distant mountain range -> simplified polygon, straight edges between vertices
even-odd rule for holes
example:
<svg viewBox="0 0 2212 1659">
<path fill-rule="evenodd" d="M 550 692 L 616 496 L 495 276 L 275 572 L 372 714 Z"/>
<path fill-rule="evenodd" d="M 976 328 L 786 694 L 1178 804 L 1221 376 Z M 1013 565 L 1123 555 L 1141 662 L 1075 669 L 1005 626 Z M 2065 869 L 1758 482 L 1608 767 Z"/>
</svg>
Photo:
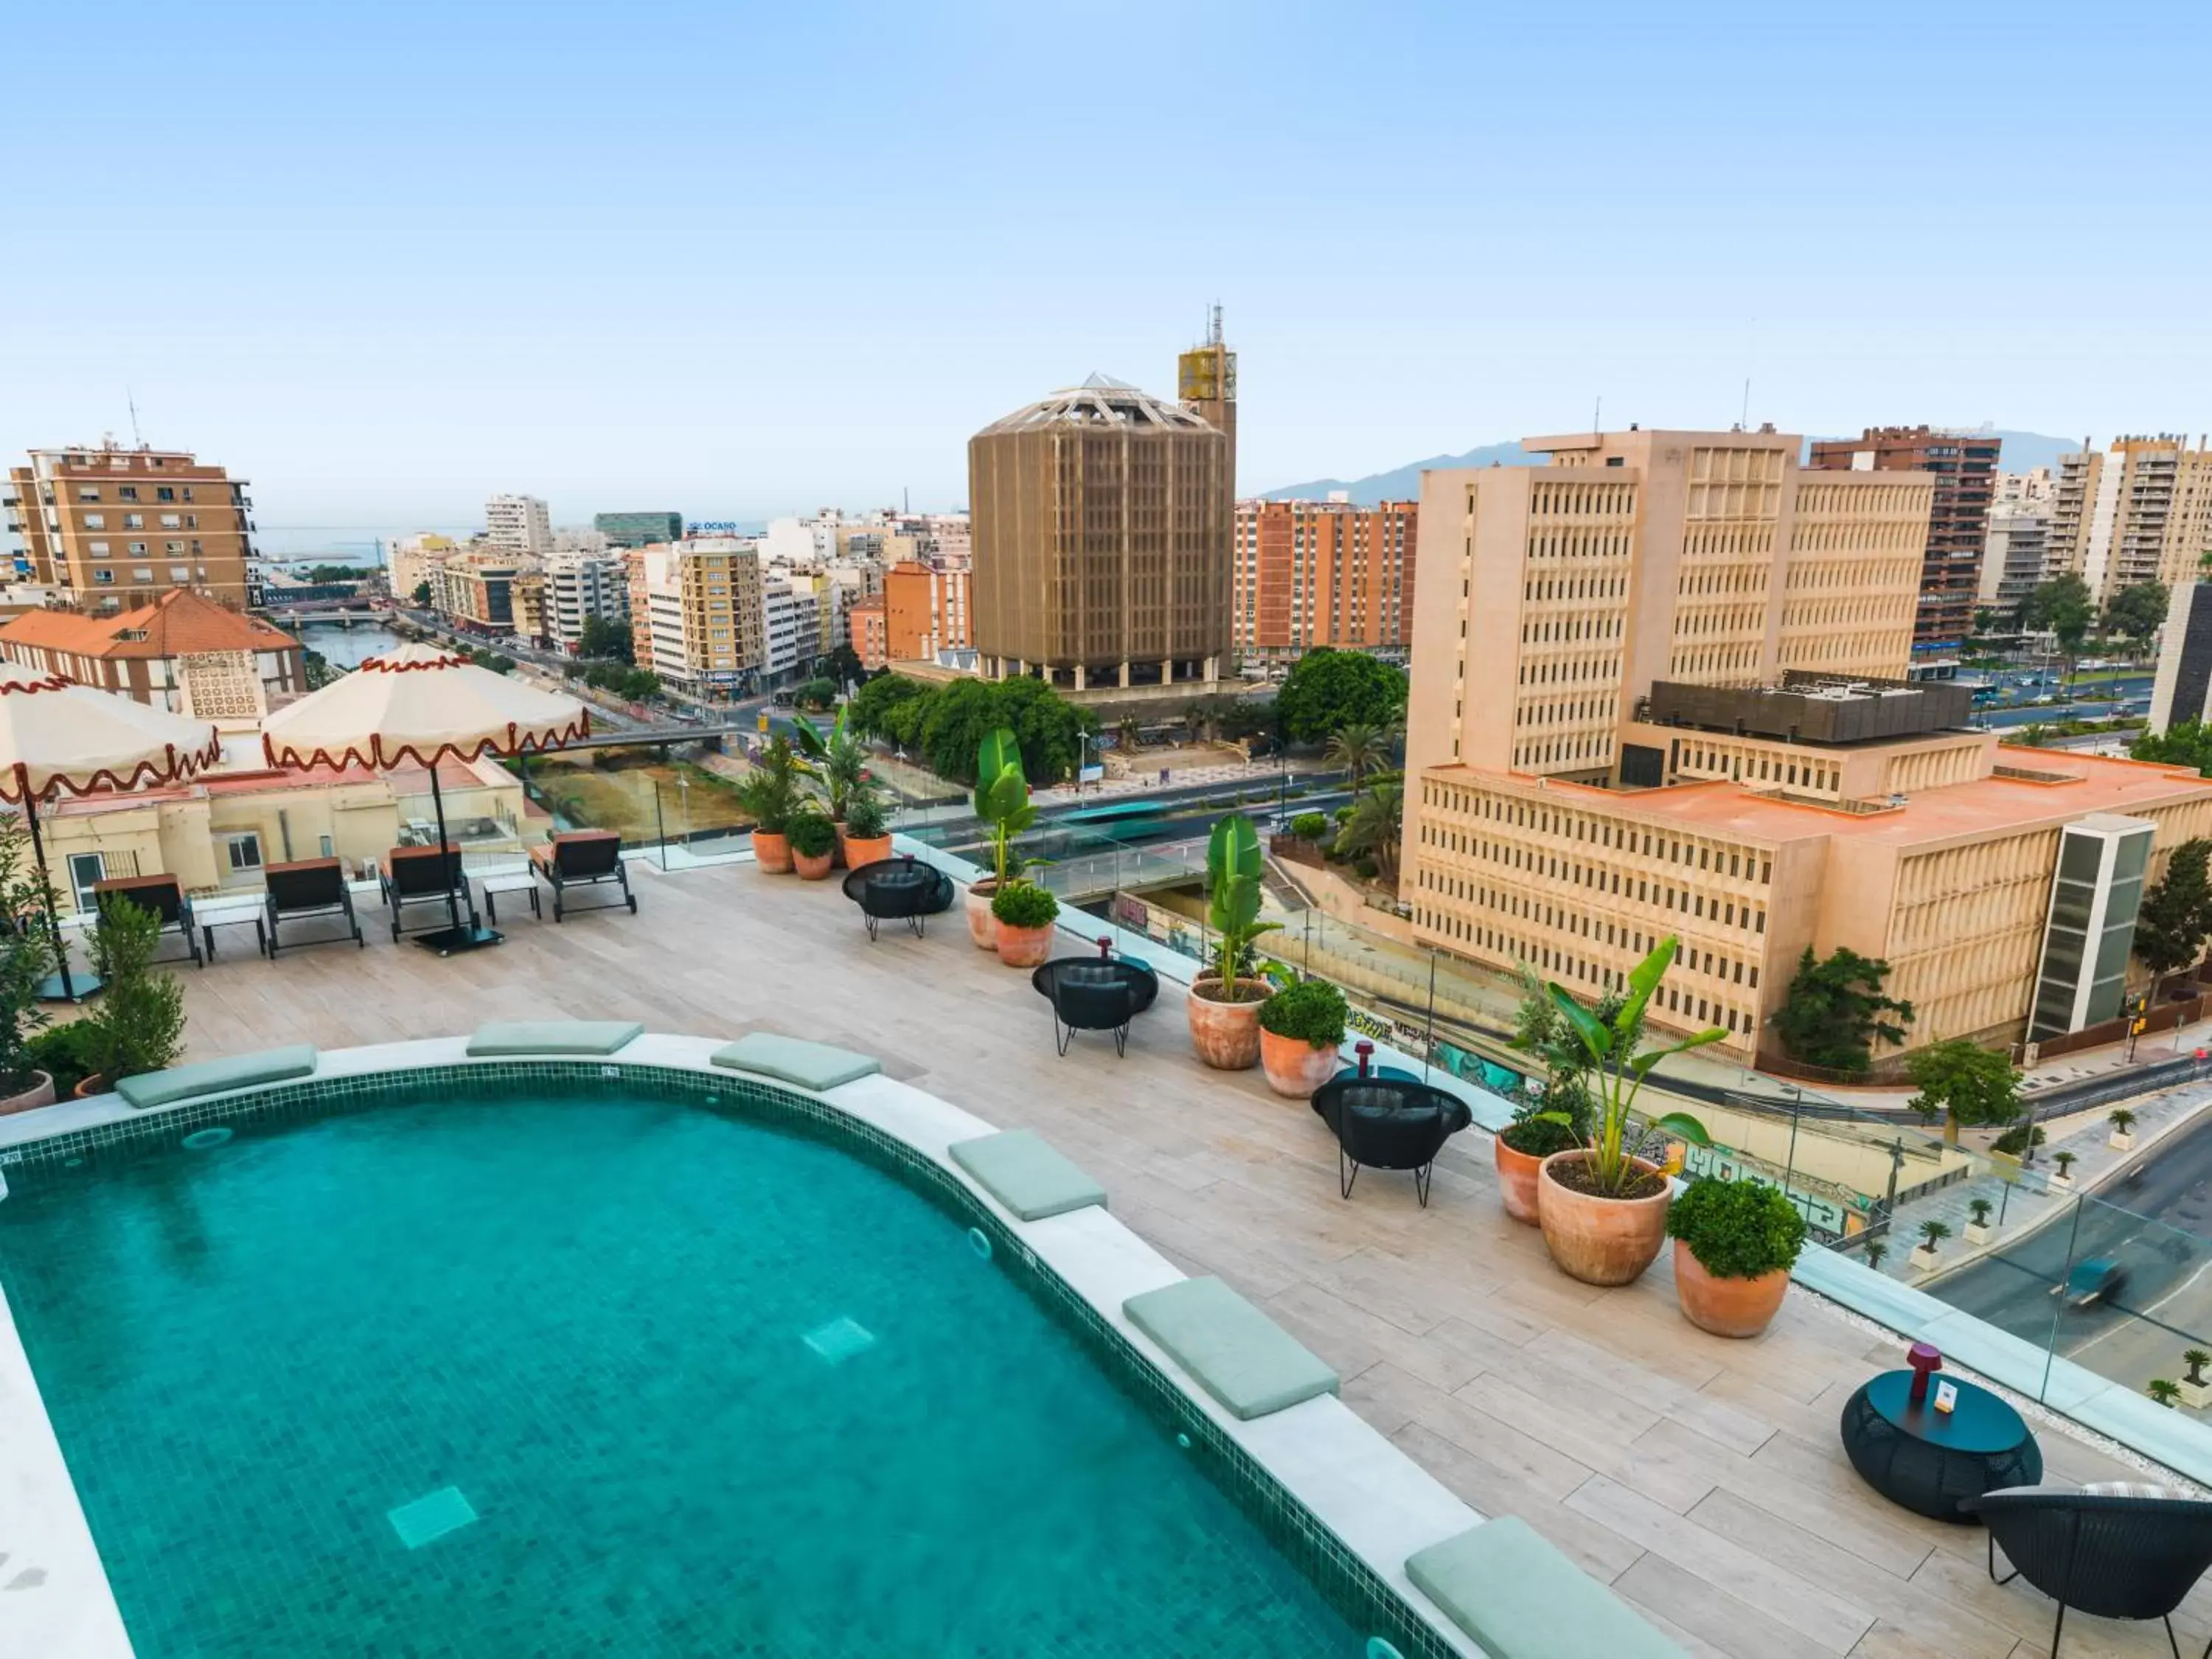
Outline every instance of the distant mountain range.
<svg viewBox="0 0 2212 1659">
<path fill-rule="evenodd" d="M 1418 500 L 1421 474 L 1424 471 L 1540 464 L 1545 458 L 1526 453 L 1516 441 L 1480 447 L 1459 455 L 1439 455 L 1392 470 L 1351 480 L 1331 478 L 1313 480 L 1262 492 L 1261 500 L 1321 500 L 1335 491 L 1345 491 L 1353 503 L 1370 506 L 1385 500 Z M 1999 466 L 2005 471 L 2022 471 L 2056 464 L 2059 456 L 2079 450 L 2081 439 L 1999 429 L 1992 434 L 2002 441 Z"/>
</svg>

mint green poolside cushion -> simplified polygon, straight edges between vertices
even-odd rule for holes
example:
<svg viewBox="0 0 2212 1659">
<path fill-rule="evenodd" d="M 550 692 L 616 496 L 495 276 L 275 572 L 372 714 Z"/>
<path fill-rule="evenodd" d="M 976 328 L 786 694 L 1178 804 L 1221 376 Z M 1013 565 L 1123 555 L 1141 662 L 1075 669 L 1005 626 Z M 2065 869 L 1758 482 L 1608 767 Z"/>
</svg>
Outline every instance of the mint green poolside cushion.
<svg viewBox="0 0 2212 1659">
<path fill-rule="evenodd" d="M 565 1020 L 490 1022 L 481 1026 L 468 1042 L 465 1053 L 471 1057 L 545 1055 L 598 1057 L 611 1054 L 641 1035 L 644 1028 L 640 1022 Z"/>
<path fill-rule="evenodd" d="M 1094 1205 L 1104 1207 L 1107 1194 L 1097 1182 L 1033 1131 L 1020 1128 L 953 1143 L 947 1148 L 951 1159 L 1022 1221 L 1034 1221 Z"/>
<path fill-rule="evenodd" d="M 1521 1519 L 1509 1516 L 1491 1521 L 1415 1553 L 1406 1563 L 1407 1576 L 1494 1659 L 1580 1659 L 1601 1654 L 1607 1659 L 1687 1659 L 1681 1648 L 1662 1636 Z"/>
<path fill-rule="evenodd" d="M 122 1079 L 114 1091 L 136 1109 L 162 1106 L 184 1099 L 311 1076 L 316 1068 L 317 1049 L 311 1044 L 297 1044 L 265 1051 L 194 1063 Z"/>
<path fill-rule="evenodd" d="M 1122 1305 L 1129 1319 L 1237 1418 L 1249 1420 L 1336 1390 L 1340 1382 L 1334 1370 L 1217 1277 L 1199 1277 L 1132 1296 Z"/>
<path fill-rule="evenodd" d="M 755 1032 L 716 1050 L 709 1058 L 714 1066 L 761 1074 L 819 1092 L 881 1071 L 879 1062 L 872 1057 L 828 1045 L 806 1042 L 769 1032 Z"/>
</svg>

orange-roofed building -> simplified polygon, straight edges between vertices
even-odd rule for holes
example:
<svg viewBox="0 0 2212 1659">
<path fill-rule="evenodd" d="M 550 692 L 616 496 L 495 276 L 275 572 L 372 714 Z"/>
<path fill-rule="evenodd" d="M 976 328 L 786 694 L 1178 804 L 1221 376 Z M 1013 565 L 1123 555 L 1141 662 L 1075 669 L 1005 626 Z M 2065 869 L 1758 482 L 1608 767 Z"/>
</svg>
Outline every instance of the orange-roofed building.
<svg viewBox="0 0 2212 1659">
<path fill-rule="evenodd" d="M 0 657 L 178 714 L 228 723 L 258 722 L 274 707 L 306 691 L 301 647 L 296 639 L 260 619 L 223 606 L 189 589 L 177 587 L 137 610 L 94 617 L 59 610 L 32 611 L 0 624 Z"/>
<path fill-rule="evenodd" d="M 887 666 L 886 601 L 880 592 L 853 602 L 846 607 L 850 645 L 865 671 L 873 672 Z"/>
</svg>

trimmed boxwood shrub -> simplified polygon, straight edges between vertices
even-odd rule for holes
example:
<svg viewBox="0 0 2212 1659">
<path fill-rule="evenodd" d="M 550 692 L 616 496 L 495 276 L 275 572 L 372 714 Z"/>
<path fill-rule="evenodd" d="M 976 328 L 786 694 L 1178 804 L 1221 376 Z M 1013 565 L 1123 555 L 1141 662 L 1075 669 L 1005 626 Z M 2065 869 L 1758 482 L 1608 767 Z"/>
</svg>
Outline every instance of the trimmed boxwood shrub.
<svg viewBox="0 0 2212 1659">
<path fill-rule="evenodd" d="M 1059 902 L 1053 894 L 1041 886 L 1027 881 L 1015 881 L 996 894 L 992 902 L 992 914 L 1001 924 L 1018 928 L 1035 928 L 1051 925 L 1059 912 Z"/>
<path fill-rule="evenodd" d="M 1262 1029 L 1280 1036 L 1304 1041 L 1316 1048 L 1340 1045 L 1346 1031 L 1347 1005 L 1341 991 L 1330 981 L 1309 979 L 1279 991 L 1263 1004 L 1258 1019 Z"/>
<path fill-rule="evenodd" d="M 1781 1190 L 1748 1181 L 1727 1181 L 1706 1176 L 1697 1180 L 1670 1205 L 1668 1218 L 1668 1235 L 1683 1242 L 1708 1273 L 1721 1278 L 1753 1278 L 1792 1266 L 1802 1250 L 1806 1230 L 1803 1217 Z"/>
<path fill-rule="evenodd" d="M 1326 814 L 1317 811 L 1305 811 L 1294 816 L 1291 823 L 1291 830 L 1295 836 L 1310 841 L 1317 841 L 1329 831 L 1329 821 Z"/>
<path fill-rule="evenodd" d="M 789 822 L 787 832 L 793 851 L 811 858 L 817 858 L 830 852 L 836 845 L 836 831 L 831 821 L 818 811 L 808 811 L 793 817 Z"/>
</svg>

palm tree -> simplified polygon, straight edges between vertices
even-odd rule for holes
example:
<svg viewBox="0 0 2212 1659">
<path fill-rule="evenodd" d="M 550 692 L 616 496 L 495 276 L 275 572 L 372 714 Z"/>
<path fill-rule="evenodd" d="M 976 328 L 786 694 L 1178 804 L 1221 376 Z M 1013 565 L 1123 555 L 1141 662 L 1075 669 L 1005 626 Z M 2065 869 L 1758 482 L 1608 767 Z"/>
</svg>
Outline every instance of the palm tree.
<svg viewBox="0 0 2212 1659">
<path fill-rule="evenodd" d="M 2146 1384 L 2146 1392 L 2155 1402 L 2170 1408 L 2175 1407 L 2180 1395 L 2179 1386 L 2173 1381 L 2166 1379 L 2153 1379 Z"/>
<path fill-rule="evenodd" d="M 2191 1348 L 2185 1351 L 2182 1357 L 2187 1370 L 2186 1380 L 2193 1386 L 2203 1388 L 2206 1384 L 2201 1370 L 2204 1365 L 2212 1363 L 2212 1352 L 2201 1348 Z"/>
<path fill-rule="evenodd" d="M 2060 1177 L 2070 1180 L 2070 1170 L 2079 1155 L 2074 1152 L 2063 1150 L 2052 1154 L 2052 1161 L 2057 1167 Z"/>
<path fill-rule="evenodd" d="M 1204 739 L 1209 719 L 1209 711 L 1205 702 L 1194 701 L 1186 708 L 1182 718 L 1189 741 L 1194 744 Z"/>
<path fill-rule="evenodd" d="M 1324 752 L 1325 760 L 1348 771 L 1355 793 L 1368 775 L 1385 769 L 1389 763 L 1389 731 L 1385 726 L 1352 721 L 1328 736 Z"/>
<path fill-rule="evenodd" d="M 1882 1261 L 1887 1255 L 1888 1246 L 1885 1242 L 1878 1239 L 1869 1241 L 1866 1245 L 1864 1253 L 1867 1265 L 1871 1270 L 1879 1271 Z"/>
<path fill-rule="evenodd" d="M 1132 754 L 1140 746 L 1142 735 L 1140 724 L 1135 714 L 1127 714 L 1121 717 L 1117 727 L 1118 744 L 1124 754 Z"/>
<path fill-rule="evenodd" d="M 1917 1230 L 1923 1242 L 1923 1247 L 1932 1254 L 1942 1242 L 1953 1235 L 1948 1224 L 1936 1218 L 1921 1223 Z"/>
<path fill-rule="evenodd" d="M 2136 1115 L 2131 1109 L 2123 1107 L 2116 1109 L 2108 1115 L 2108 1121 L 2116 1135 L 2130 1135 L 2136 1121 Z"/>
<path fill-rule="evenodd" d="M 1337 851 L 1348 855 L 1370 854 L 1385 872 L 1395 872 L 1402 831 L 1402 790 L 1396 785 L 1381 785 L 1359 797 L 1337 837 Z"/>
</svg>

